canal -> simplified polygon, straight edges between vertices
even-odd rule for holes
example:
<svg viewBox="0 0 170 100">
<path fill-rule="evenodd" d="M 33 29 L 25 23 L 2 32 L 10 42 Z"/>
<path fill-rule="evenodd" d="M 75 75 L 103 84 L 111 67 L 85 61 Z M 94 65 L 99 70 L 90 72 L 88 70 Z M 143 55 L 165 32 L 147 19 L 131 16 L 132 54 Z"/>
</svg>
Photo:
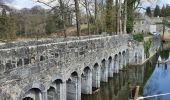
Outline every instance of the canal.
<svg viewBox="0 0 170 100">
<path fill-rule="evenodd" d="M 163 46 L 162 50 L 147 62 L 145 64 L 138 66 L 128 66 L 128 68 L 120 71 L 119 74 L 114 74 L 114 76 L 113 78 L 109 78 L 109 81 L 106 83 L 101 83 L 101 86 L 99 90 L 95 92 L 91 95 L 86 95 L 82 94 L 82 100 L 129 100 L 130 93 L 130 86 L 131 88 L 137 85 L 141 86 L 140 87 L 139 95 L 144 97 L 146 96 L 157 95 L 166 93 L 170 93 L 170 64 L 158 64 L 157 62 L 160 55 L 161 59 L 165 60 L 169 59 L 169 56 L 170 46 Z M 143 99 L 146 100 L 170 100 L 170 95 L 165 95 L 167 96 L 151 97 L 153 98 Z"/>
</svg>

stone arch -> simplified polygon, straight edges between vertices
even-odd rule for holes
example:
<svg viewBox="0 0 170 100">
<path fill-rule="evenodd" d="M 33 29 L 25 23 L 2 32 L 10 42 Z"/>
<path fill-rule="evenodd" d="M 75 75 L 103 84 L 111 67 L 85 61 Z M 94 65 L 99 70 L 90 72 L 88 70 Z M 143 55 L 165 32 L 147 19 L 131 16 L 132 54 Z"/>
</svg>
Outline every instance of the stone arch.
<svg viewBox="0 0 170 100">
<path fill-rule="evenodd" d="M 108 69 L 107 62 L 104 58 L 101 63 L 101 81 L 106 82 L 108 81 Z"/>
<path fill-rule="evenodd" d="M 109 77 L 113 77 L 114 68 L 113 64 L 113 60 L 111 56 L 108 58 L 108 75 Z"/>
<path fill-rule="evenodd" d="M 55 100 L 57 99 L 58 100 L 65 100 L 63 99 L 67 96 L 64 95 L 65 90 L 64 92 L 65 84 L 64 83 L 61 79 L 57 79 L 52 83 L 55 84 L 56 88 L 56 96 L 55 97 L 56 99 L 53 99 Z"/>
<path fill-rule="evenodd" d="M 119 73 L 119 59 L 118 54 L 115 54 L 114 59 L 114 73 Z"/>
<path fill-rule="evenodd" d="M 30 97 L 27 97 L 22 100 L 34 100 L 34 99 Z"/>
<path fill-rule="evenodd" d="M 16 100 L 24 100 L 22 99 L 28 96 L 26 96 L 29 92 L 29 91 L 33 89 L 34 90 L 35 89 L 40 91 L 40 94 L 42 94 L 42 91 L 45 91 L 45 86 L 43 84 L 39 83 L 33 83 L 29 84 L 23 88 L 21 92 L 18 96 L 18 99 Z"/>
<path fill-rule="evenodd" d="M 67 93 L 66 92 L 67 95 L 67 100 L 80 100 L 81 98 L 81 86 L 79 77 L 77 72 L 75 70 L 73 73 L 72 71 L 70 78 L 66 81 L 66 85 L 67 91 L 66 89 Z"/>
<path fill-rule="evenodd" d="M 86 94 L 92 94 L 92 72 L 90 68 L 89 67 L 85 67 L 81 76 L 81 93 Z"/>
<path fill-rule="evenodd" d="M 31 89 L 27 92 L 26 93 L 23 99 L 21 100 L 28 100 L 30 99 L 33 100 L 31 99 L 36 100 L 42 100 L 42 93 L 40 89 L 36 88 L 33 88 Z"/>
<path fill-rule="evenodd" d="M 100 86 L 100 68 L 98 63 L 95 63 L 93 67 L 92 74 L 92 87 L 97 88 L 101 87 Z"/>
<path fill-rule="evenodd" d="M 56 89 L 54 87 L 50 86 L 50 87 L 47 91 L 47 99 L 50 100 L 55 100 L 56 98 Z"/>
</svg>

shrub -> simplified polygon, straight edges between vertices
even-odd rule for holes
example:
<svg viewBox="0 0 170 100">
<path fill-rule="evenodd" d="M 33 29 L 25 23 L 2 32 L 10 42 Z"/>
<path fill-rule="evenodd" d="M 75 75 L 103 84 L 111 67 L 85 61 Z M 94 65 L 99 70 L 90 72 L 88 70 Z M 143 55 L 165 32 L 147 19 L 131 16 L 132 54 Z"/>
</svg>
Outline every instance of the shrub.
<svg viewBox="0 0 170 100">
<path fill-rule="evenodd" d="M 150 38 L 149 40 L 144 42 L 144 51 L 147 59 L 150 55 L 149 52 L 149 51 L 152 41 Z"/>
<path fill-rule="evenodd" d="M 139 33 L 140 34 L 133 34 L 133 39 L 139 42 L 143 42 L 144 38 L 143 34 Z"/>
</svg>

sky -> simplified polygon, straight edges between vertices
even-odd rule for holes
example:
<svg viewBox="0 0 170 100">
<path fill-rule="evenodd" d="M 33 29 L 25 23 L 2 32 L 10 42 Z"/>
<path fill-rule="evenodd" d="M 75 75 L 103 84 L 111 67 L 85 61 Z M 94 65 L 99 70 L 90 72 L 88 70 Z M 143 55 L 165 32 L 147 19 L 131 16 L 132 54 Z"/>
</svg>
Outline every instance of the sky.
<svg viewBox="0 0 170 100">
<path fill-rule="evenodd" d="M 18 9 L 26 8 L 30 8 L 36 5 L 40 5 L 46 8 L 48 8 L 48 7 L 42 4 L 35 2 L 37 0 L 15 0 L 11 3 L 13 4 L 8 4 Z M 170 0 L 140 0 L 143 2 L 141 6 L 145 8 L 148 6 L 155 7 L 157 3 L 158 4 L 161 6 L 164 4 L 169 4 L 170 6 Z M 45 0 L 43 1 L 47 1 L 49 0 Z"/>
<path fill-rule="evenodd" d="M 13 6 L 13 7 L 18 9 L 27 8 L 31 8 L 36 5 L 38 5 L 42 6 L 46 8 L 49 8 L 43 4 L 35 2 L 35 0 L 14 0 L 11 5 L 10 3 L 9 5 Z"/>
</svg>

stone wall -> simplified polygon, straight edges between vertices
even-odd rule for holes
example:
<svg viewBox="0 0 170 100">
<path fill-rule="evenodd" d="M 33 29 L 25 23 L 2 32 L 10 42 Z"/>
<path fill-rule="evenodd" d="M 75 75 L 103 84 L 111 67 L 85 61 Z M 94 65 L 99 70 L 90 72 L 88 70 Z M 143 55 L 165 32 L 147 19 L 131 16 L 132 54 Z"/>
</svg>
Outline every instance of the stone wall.
<svg viewBox="0 0 170 100">
<path fill-rule="evenodd" d="M 123 52 L 127 53 L 128 49 L 128 45 L 129 35 L 116 35 L 114 36 L 100 36 L 92 38 L 87 38 L 64 41 L 57 42 L 57 40 L 52 42 L 47 42 L 37 43 L 39 45 L 31 44 L 35 42 L 25 43 L 13 43 L 11 47 L 2 45 L 0 52 L 1 56 L 0 57 L 0 75 L 1 73 L 0 82 L 0 91 L 2 95 L 0 100 L 21 100 L 30 89 L 34 88 L 38 89 L 44 93 L 52 86 L 54 81 L 60 78 L 64 84 L 71 76 L 73 72 L 77 72 L 79 78 L 82 75 L 84 68 L 88 66 L 91 71 L 96 63 L 100 66 L 102 65 L 102 61 L 105 60 L 108 66 L 108 59 L 110 58 L 114 59 L 115 55 L 120 55 L 120 58 Z M 119 61 L 121 66 L 123 66 L 123 62 Z"/>
<path fill-rule="evenodd" d="M 154 37 L 150 40 L 152 40 L 149 51 L 150 57 L 151 57 L 158 51 L 160 46 L 161 46 L 161 37 L 157 36 Z"/>
<path fill-rule="evenodd" d="M 129 57 L 129 63 L 133 65 L 134 64 L 140 64 L 142 63 L 147 59 L 145 55 L 144 48 L 144 44 L 142 42 L 140 43 L 136 41 L 131 38 L 131 40 L 130 38 L 128 43 Z M 161 38 L 158 36 L 155 36 L 151 37 L 145 41 L 149 41 L 150 38 L 151 40 L 151 44 L 149 50 L 149 57 L 152 57 L 158 50 L 161 45 Z"/>
<path fill-rule="evenodd" d="M 132 39 L 130 40 L 129 41 L 128 47 L 129 53 L 129 64 L 133 64 L 131 65 L 135 64 L 139 64 L 141 63 L 145 60 L 144 57 L 144 47 L 142 42 L 140 43 Z"/>
</svg>

